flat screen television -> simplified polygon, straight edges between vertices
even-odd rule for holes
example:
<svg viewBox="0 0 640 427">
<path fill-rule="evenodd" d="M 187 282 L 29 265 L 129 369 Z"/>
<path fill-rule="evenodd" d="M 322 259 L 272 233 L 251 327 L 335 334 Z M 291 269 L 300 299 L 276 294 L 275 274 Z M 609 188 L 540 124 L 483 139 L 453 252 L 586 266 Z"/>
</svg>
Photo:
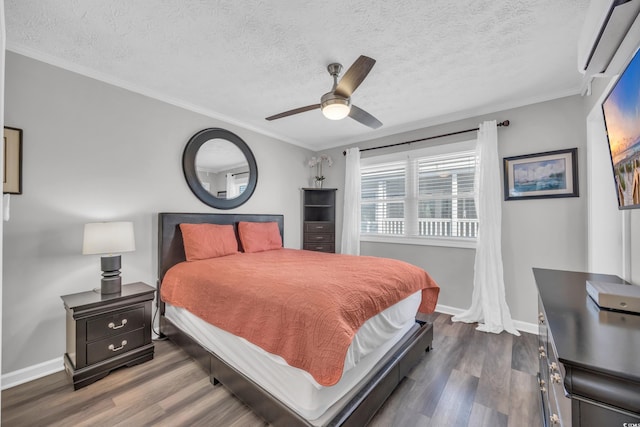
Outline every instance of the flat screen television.
<svg viewBox="0 0 640 427">
<path fill-rule="evenodd" d="M 640 48 L 633 56 L 605 99 L 602 105 L 615 184 L 619 209 L 640 208 L 640 52 Z"/>
</svg>

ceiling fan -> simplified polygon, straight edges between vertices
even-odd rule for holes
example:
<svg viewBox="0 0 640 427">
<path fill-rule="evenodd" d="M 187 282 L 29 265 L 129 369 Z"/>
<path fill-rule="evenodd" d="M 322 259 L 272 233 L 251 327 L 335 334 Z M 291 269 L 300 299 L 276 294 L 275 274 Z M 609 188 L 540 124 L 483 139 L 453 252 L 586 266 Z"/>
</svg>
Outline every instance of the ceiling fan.
<svg viewBox="0 0 640 427">
<path fill-rule="evenodd" d="M 327 66 L 327 70 L 334 80 L 333 89 L 322 96 L 320 104 L 314 104 L 298 108 L 274 115 L 266 118 L 269 121 L 282 118 L 320 108 L 324 116 L 332 120 L 339 120 L 348 116 L 357 121 L 365 125 L 375 129 L 379 128 L 382 124 L 379 120 L 367 112 L 352 104 L 351 103 L 351 95 L 363 81 L 369 73 L 376 61 L 366 56 L 360 56 L 344 74 L 338 83 L 338 76 L 342 69 L 342 65 L 338 63 L 332 63 Z"/>
</svg>

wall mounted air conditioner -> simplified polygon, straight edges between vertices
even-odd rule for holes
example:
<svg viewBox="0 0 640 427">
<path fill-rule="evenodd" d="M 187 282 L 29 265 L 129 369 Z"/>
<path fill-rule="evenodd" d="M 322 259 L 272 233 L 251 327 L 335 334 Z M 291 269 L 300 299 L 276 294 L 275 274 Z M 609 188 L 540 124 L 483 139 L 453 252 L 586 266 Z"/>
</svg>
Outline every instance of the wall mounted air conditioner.
<svg viewBox="0 0 640 427">
<path fill-rule="evenodd" d="M 592 75 L 605 72 L 622 41 L 640 12 L 640 0 L 591 0 L 586 15 L 578 45 L 578 68 L 581 73 L 588 75 Z"/>
</svg>

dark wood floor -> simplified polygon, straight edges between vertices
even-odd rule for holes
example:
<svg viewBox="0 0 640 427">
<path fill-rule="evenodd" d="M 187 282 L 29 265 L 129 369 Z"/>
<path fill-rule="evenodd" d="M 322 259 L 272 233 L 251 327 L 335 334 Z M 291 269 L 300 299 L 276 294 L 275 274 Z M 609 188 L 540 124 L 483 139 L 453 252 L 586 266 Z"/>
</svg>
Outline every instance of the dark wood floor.
<svg viewBox="0 0 640 427">
<path fill-rule="evenodd" d="M 434 348 L 399 386 L 369 425 L 379 427 L 408 426 L 541 426 L 541 421 L 537 380 L 537 336 L 527 334 L 517 337 L 505 333 L 497 335 L 477 332 L 474 325 L 450 322 L 450 316 L 436 313 L 429 317 L 434 324 Z M 130 368 L 120 369 L 94 384 L 74 392 L 63 371 L 2 392 L 2 425 L 7 426 L 224 426 L 242 427 L 265 426 L 250 410 L 221 387 L 213 387 L 205 374 L 190 357 L 168 341 L 156 342 L 156 357 L 152 361 Z"/>
</svg>

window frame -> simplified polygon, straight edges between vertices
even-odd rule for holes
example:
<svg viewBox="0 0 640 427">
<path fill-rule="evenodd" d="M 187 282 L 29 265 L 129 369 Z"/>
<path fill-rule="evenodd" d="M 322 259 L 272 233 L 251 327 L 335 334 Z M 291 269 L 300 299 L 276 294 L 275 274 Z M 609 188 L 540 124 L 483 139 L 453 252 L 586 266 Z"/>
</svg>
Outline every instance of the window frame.
<svg viewBox="0 0 640 427">
<path fill-rule="evenodd" d="M 446 144 L 411 150 L 361 158 L 361 168 L 387 163 L 407 161 L 407 174 L 405 187 L 413 188 L 413 194 L 406 194 L 405 199 L 414 198 L 417 205 L 419 199 L 417 189 L 416 176 L 409 176 L 411 169 L 409 159 L 450 154 L 467 151 L 473 151 L 476 147 L 476 140 L 470 140 L 461 142 Z M 406 235 L 391 235 L 369 234 L 360 233 L 360 242 L 386 243 L 443 247 L 464 248 L 476 248 L 477 238 L 459 237 L 445 237 Z M 405 218 L 416 215 L 408 212 L 408 207 L 405 201 Z M 410 224 L 405 224 L 405 233 L 411 228 Z M 360 201 L 362 208 L 362 197 Z"/>
</svg>

